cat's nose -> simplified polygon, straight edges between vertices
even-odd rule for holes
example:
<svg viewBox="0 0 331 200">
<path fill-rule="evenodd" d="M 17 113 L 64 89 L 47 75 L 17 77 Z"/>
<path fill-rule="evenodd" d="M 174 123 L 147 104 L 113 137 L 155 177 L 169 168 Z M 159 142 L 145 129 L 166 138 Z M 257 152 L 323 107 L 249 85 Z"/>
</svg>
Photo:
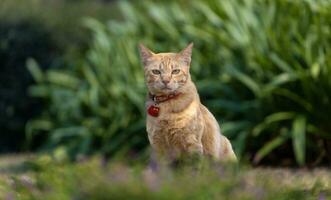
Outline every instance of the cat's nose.
<svg viewBox="0 0 331 200">
<path fill-rule="evenodd" d="M 169 80 L 162 80 L 162 82 L 166 85 L 171 81 Z"/>
</svg>

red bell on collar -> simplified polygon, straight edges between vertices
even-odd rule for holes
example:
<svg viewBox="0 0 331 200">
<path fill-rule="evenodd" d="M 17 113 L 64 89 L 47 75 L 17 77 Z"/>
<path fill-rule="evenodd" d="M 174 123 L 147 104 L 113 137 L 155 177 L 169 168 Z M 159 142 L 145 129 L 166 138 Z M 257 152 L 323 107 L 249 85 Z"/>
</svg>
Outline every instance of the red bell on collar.
<svg viewBox="0 0 331 200">
<path fill-rule="evenodd" d="M 156 106 L 152 105 L 148 108 L 148 110 L 147 111 L 149 115 L 153 116 L 154 117 L 158 117 L 159 115 L 160 108 Z"/>
<path fill-rule="evenodd" d="M 148 114 L 154 117 L 159 117 L 160 107 L 156 106 L 160 103 L 165 102 L 169 100 L 177 98 L 181 93 L 172 94 L 166 95 L 161 95 L 159 96 L 153 95 L 150 93 L 149 92 L 149 96 L 151 100 L 156 104 L 149 106 L 147 110 Z"/>
</svg>

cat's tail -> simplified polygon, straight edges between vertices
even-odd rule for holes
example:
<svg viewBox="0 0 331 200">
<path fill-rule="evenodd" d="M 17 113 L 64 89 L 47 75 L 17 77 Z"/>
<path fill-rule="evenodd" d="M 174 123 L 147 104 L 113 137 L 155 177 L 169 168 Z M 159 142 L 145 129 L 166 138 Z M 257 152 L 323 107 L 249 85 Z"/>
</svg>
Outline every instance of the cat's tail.
<svg viewBox="0 0 331 200">
<path fill-rule="evenodd" d="M 221 161 L 226 162 L 237 162 L 237 158 L 232 148 L 232 146 L 230 142 L 226 137 L 222 135 L 221 138 L 221 142 L 220 157 Z"/>
</svg>

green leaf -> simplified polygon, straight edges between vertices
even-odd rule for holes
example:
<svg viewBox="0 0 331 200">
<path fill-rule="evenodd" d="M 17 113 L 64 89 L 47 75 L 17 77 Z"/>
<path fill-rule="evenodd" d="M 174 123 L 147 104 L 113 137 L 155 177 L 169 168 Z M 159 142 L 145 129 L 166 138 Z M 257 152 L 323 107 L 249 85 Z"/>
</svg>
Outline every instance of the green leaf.
<svg viewBox="0 0 331 200">
<path fill-rule="evenodd" d="M 78 78 L 68 73 L 57 71 L 48 71 L 46 75 L 47 75 L 47 80 L 52 83 L 66 87 L 75 89 L 78 87 L 79 83 L 80 82 Z"/>
<path fill-rule="evenodd" d="M 258 136 L 259 134 L 270 126 L 270 124 L 281 121 L 292 119 L 295 117 L 295 113 L 293 112 L 278 112 L 267 116 L 268 117 L 265 117 L 264 121 L 256 126 L 254 128 L 252 132 L 253 136 Z"/>
<path fill-rule="evenodd" d="M 274 77 L 268 84 L 264 86 L 263 90 L 263 94 L 267 94 L 274 89 L 277 88 L 282 85 L 287 83 L 295 81 L 297 78 L 296 74 L 292 73 L 283 73 Z"/>
<path fill-rule="evenodd" d="M 248 128 L 250 125 L 251 127 L 251 122 L 247 120 L 243 120 L 241 121 L 230 121 L 222 123 L 220 123 L 221 129 L 222 134 L 223 134 L 228 137 L 233 137 L 233 135 Z"/>
<path fill-rule="evenodd" d="M 28 94 L 33 97 L 46 98 L 48 98 L 50 93 L 49 88 L 49 86 L 45 84 L 37 84 L 39 85 L 34 85 L 29 87 L 28 90 Z"/>
<path fill-rule="evenodd" d="M 38 64 L 34 59 L 30 58 L 29 58 L 26 63 L 27 67 L 27 68 L 33 77 L 34 79 L 37 83 L 41 83 L 44 79 L 44 75 L 40 68 Z"/>
<path fill-rule="evenodd" d="M 271 54 L 269 55 L 272 62 L 273 61 L 275 63 L 278 68 L 285 72 L 293 73 L 293 70 L 290 65 L 280 58 L 277 54 L 273 53 L 269 53 Z"/>
<path fill-rule="evenodd" d="M 295 91 L 292 91 L 288 89 L 278 87 L 272 92 L 275 94 L 285 97 L 294 102 L 294 103 L 303 107 L 308 111 L 313 111 L 313 107 L 311 103 L 312 102 L 310 102 L 297 94 L 296 93 Z"/>
<path fill-rule="evenodd" d="M 239 159 L 244 155 L 244 151 L 246 147 L 246 145 L 247 137 L 249 136 L 247 131 L 241 131 L 233 142 L 233 145 L 235 153 Z"/>
<path fill-rule="evenodd" d="M 314 63 L 311 67 L 311 74 L 314 79 L 317 79 L 318 75 L 319 76 L 321 69 L 321 67 L 319 63 Z"/>
<path fill-rule="evenodd" d="M 25 126 L 25 132 L 27 140 L 27 144 L 30 145 L 30 142 L 31 144 L 33 138 L 38 132 L 43 131 L 48 131 L 52 130 L 52 129 L 54 125 L 52 121 L 44 119 L 35 119 L 27 122 Z"/>
<path fill-rule="evenodd" d="M 303 165 L 305 164 L 305 160 L 306 142 L 306 117 L 301 115 L 301 116 L 296 117 L 294 121 L 293 120 L 292 131 L 292 139 L 294 151 L 294 153 L 296 160 L 299 165 Z"/>
<path fill-rule="evenodd" d="M 276 137 L 268 142 L 260 149 L 258 151 L 255 156 L 253 161 L 255 164 L 259 163 L 262 159 L 275 149 L 286 142 L 288 138 L 288 136 L 284 134 L 283 134 Z"/>
<path fill-rule="evenodd" d="M 261 89 L 259 85 L 256 81 L 246 74 L 240 71 L 233 66 L 227 66 L 227 68 L 226 68 L 229 74 L 231 75 L 243 84 L 248 88 L 257 96 L 261 95 L 260 94 Z"/>
</svg>

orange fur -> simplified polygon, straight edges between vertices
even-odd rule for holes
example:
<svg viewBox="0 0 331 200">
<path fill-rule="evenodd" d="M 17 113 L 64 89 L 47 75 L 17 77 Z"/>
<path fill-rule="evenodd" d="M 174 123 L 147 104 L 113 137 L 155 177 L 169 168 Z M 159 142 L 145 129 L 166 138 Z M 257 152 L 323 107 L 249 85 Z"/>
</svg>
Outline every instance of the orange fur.
<svg viewBox="0 0 331 200">
<path fill-rule="evenodd" d="M 162 155 L 171 156 L 178 156 L 184 153 L 193 154 L 207 155 L 217 160 L 236 160 L 231 144 L 227 138 L 221 134 L 218 123 L 214 117 L 205 106 L 201 104 L 197 90 L 191 79 L 189 71 L 193 44 L 191 44 L 179 53 L 155 53 L 140 44 L 140 53 L 144 67 L 146 84 L 149 92 L 154 95 L 162 95 L 174 93 L 180 93 L 178 98 L 163 102 L 159 104 L 160 112 L 158 117 L 147 115 L 147 127 L 148 137 L 152 147 L 155 151 Z M 156 103 L 149 96 L 146 101 L 146 108 Z"/>
</svg>

